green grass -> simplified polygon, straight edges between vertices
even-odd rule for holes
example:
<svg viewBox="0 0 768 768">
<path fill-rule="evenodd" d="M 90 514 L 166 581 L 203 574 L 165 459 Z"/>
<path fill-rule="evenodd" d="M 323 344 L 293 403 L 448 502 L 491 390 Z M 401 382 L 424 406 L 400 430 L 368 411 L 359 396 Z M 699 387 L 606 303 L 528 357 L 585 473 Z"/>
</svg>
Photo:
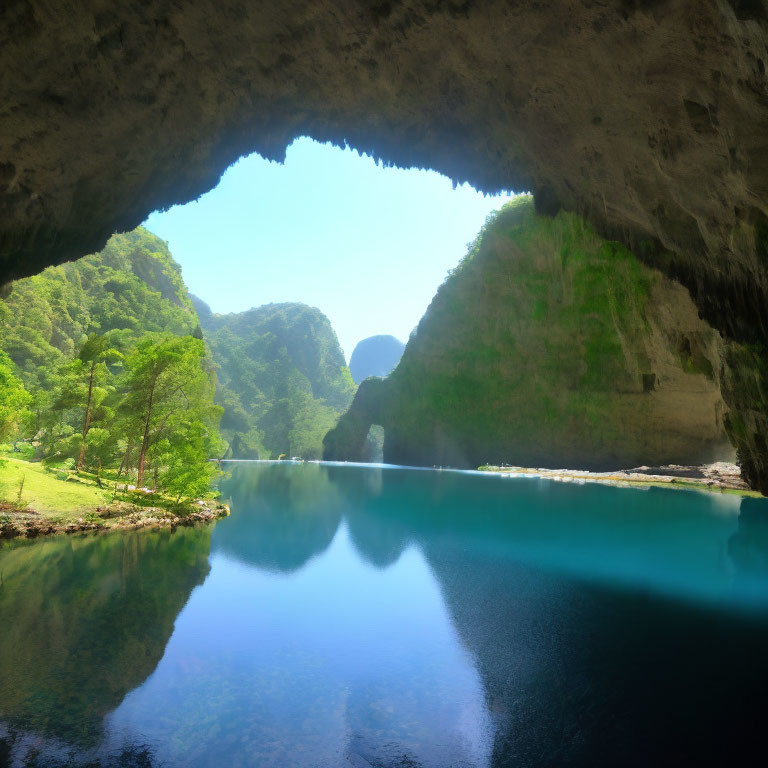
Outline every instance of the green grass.
<svg viewBox="0 0 768 768">
<path fill-rule="evenodd" d="M 108 504 L 111 498 L 111 490 L 98 488 L 94 481 L 74 474 L 46 468 L 40 463 L 33 463 L 9 457 L 0 458 L 0 501 L 14 504 L 18 502 L 20 506 L 58 520 L 73 520 Z M 23 478 L 24 482 L 20 500 L 18 492 Z"/>
</svg>

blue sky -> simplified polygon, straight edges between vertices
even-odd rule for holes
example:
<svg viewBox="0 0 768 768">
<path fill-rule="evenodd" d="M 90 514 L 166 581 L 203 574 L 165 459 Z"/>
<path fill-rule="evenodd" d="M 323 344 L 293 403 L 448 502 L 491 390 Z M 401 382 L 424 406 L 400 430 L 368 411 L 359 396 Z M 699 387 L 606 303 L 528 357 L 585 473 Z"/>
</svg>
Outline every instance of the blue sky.
<svg viewBox="0 0 768 768">
<path fill-rule="evenodd" d="M 406 341 L 449 269 L 455 266 L 489 214 L 509 198 L 484 196 L 465 184 L 454 189 L 450 180 L 432 171 L 385 168 L 367 156 L 303 138 L 290 145 L 284 165 L 267 161 L 255 154 L 242 159 L 227 170 L 217 187 L 194 202 L 150 215 L 144 226 L 165 240 L 182 268 L 187 286 L 217 313 L 236 312 L 270 302 L 297 301 L 319 307 L 330 319 L 348 358 L 359 339 L 386 332 Z"/>
</svg>

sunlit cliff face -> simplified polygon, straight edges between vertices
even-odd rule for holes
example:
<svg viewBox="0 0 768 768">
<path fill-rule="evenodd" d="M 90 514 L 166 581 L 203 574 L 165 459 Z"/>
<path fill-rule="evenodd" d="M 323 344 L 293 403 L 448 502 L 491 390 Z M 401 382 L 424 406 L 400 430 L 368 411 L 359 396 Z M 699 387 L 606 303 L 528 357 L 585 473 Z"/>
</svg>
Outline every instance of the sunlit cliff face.
<svg viewBox="0 0 768 768">
<path fill-rule="evenodd" d="M 99 249 L 113 231 L 133 228 L 153 209 L 191 200 L 214 185 L 226 166 L 248 151 L 280 159 L 289 141 L 300 135 L 349 144 L 400 165 L 430 167 L 484 190 L 533 190 L 539 211 L 574 210 L 688 286 L 703 316 L 728 337 L 763 344 L 768 336 L 768 202 L 766 54 L 768 31 L 764 4 L 755 0 L 682 1 L 560 0 L 553 2 L 363 2 L 335 1 L 247 4 L 209 0 L 179 4 L 150 0 L 138 16 L 135 4 L 120 2 L 8 2 L 0 13 L 3 118 L 0 151 L 0 280 L 12 279 Z M 746 424 L 752 453 L 768 452 L 754 441 L 763 418 L 760 404 Z M 766 457 L 755 462 L 754 476 L 768 476 Z M 741 385 L 734 385 L 733 401 L 753 398 Z"/>
</svg>

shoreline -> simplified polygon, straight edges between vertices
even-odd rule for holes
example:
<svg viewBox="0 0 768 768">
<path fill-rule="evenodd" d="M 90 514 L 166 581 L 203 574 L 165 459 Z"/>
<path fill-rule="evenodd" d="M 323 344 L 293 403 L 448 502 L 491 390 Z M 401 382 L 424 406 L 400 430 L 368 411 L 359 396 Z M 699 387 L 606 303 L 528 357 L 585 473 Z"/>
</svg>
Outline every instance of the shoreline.
<svg viewBox="0 0 768 768">
<path fill-rule="evenodd" d="M 350 466 L 421 471 L 449 471 L 487 474 L 492 475 L 548 479 L 555 481 L 583 484 L 589 482 L 618 487 L 631 487 L 640 488 L 661 487 L 679 490 L 693 490 L 755 498 L 768 498 L 750 488 L 742 478 L 738 465 L 726 462 L 717 462 L 701 465 L 668 465 L 656 467 L 641 466 L 629 469 L 620 469 L 600 472 L 591 470 L 571 469 L 535 468 L 510 465 L 484 465 L 473 469 L 444 466 L 408 465 L 343 461 L 311 460 L 294 461 L 287 460 L 223 459 L 221 463 L 263 464 L 286 465 L 305 463 L 335 466 Z"/>
<path fill-rule="evenodd" d="M 159 530 L 210 523 L 230 515 L 229 505 L 213 500 L 199 500 L 185 513 L 157 506 L 145 506 L 125 501 L 99 506 L 76 517 L 64 517 L 64 513 L 41 512 L 7 501 L 0 501 L 0 540 L 17 538 L 32 539 L 52 535 L 84 533 L 104 533 L 145 529 Z M 713 464 L 694 466 L 670 465 L 659 467 L 637 467 L 632 469 L 597 472 L 587 470 L 536 468 L 501 465 L 484 465 L 474 471 L 505 477 L 541 478 L 560 482 L 581 484 L 594 483 L 616 487 L 643 488 L 658 487 L 734 495 L 745 497 L 764 498 L 761 494 L 750 489 L 742 479 L 738 465 L 719 462 Z"/>
<path fill-rule="evenodd" d="M 35 539 L 42 536 L 94 532 L 105 533 L 150 528 L 154 530 L 209 523 L 230 515 L 230 509 L 226 504 L 211 502 L 185 514 L 177 514 L 161 507 L 143 507 L 123 502 L 96 510 L 73 519 L 62 520 L 28 509 L 20 509 L 9 503 L 0 502 L 0 540 L 19 538 Z"/>
<path fill-rule="evenodd" d="M 658 467 L 649 467 L 643 466 L 630 469 L 601 472 L 567 469 L 527 468 L 523 467 L 486 465 L 479 467 L 478 471 L 505 476 L 537 477 L 563 482 L 573 482 L 581 485 L 588 482 L 619 487 L 661 487 L 729 494 L 757 498 L 766 498 L 758 492 L 750 489 L 741 477 L 738 465 L 722 462 L 715 463 L 696 466 L 670 465 Z"/>
<path fill-rule="evenodd" d="M 48 535 L 126 530 L 172 528 L 210 522 L 230 514 L 228 506 L 212 496 L 182 503 L 174 503 L 172 499 L 128 486 L 117 496 L 117 489 L 107 489 L 88 473 L 80 473 L 10 456 L 0 456 L 0 539 L 23 538 L 31 539 Z"/>
</svg>

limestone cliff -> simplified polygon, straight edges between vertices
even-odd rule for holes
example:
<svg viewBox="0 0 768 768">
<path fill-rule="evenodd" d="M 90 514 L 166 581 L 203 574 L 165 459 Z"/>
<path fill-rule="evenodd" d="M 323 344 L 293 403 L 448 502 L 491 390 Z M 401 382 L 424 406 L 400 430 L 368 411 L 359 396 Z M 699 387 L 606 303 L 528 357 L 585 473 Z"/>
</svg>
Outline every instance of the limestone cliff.
<svg viewBox="0 0 768 768">
<path fill-rule="evenodd" d="M 475 466 L 488 462 L 524 465 L 599 468 L 711 460 L 732 454 L 724 427 L 725 406 L 720 389 L 725 346 L 721 337 L 700 318 L 686 288 L 643 265 L 624 247 L 602 239 L 576 215 L 562 213 L 553 219 L 536 215 L 531 198 L 519 198 L 491 217 L 465 257 L 439 290 L 394 372 L 385 380 L 368 380 L 361 385 L 351 410 L 325 440 L 327 458 L 357 458 L 371 423 L 385 427 L 384 459 L 390 462 L 429 465 Z"/>
</svg>

